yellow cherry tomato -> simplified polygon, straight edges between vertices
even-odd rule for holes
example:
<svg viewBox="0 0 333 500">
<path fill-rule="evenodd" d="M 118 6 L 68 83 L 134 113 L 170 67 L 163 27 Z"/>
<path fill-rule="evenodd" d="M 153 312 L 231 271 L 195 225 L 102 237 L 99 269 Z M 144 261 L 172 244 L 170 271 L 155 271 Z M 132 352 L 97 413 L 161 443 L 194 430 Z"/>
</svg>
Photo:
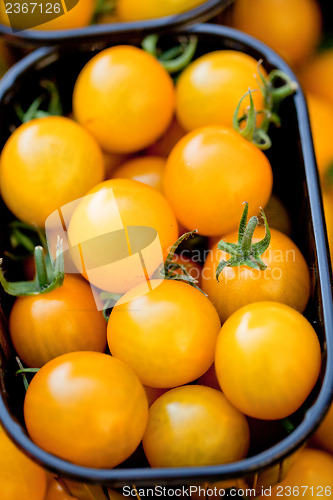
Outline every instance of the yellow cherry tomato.
<svg viewBox="0 0 333 500">
<path fill-rule="evenodd" d="M 254 269 L 245 265 L 234 267 L 225 267 L 219 276 L 219 282 L 216 278 L 217 266 L 221 260 L 228 260 L 231 256 L 218 248 L 218 242 L 213 246 L 207 256 L 201 275 L 201 286 L 216 308 L 223 323 L 233 312 L 249 303 L 267 300 L 284 303 L 301 312 L 305 310 L 310 294 L 310 275 L 307 264 L 301 252 L 289 237 L 276 230 L 271 229 L 271 241 L 269 247 L 262 255 L 262 259 L 267 268 L 264 270 Z M 265 235 L 265 228 L 257 227 L 254 233 L 253 244 L 263 239 Z M 233 232 L 222 238 L 225 242 L 238 243 L 238 232 Z"/>
<path fill-rule="evenodd" d="M 331 137 L 331 128 L 333 124 L 333 103 L 331 104 L 326 100 L 320 98 L 313 94 L 307 94 L 307 101 L 313 139 L 317 164 L 321 178 L 324 180 L 325 174 L 329 166 L 333 164 L 333 145 Z"/>
<path fill-rule="evenodd" d="M 185 130 L 189 130 L 208 125 L 220 125 L 232 127 L 234 113 L 241 99 L 249 90 L 259 90 L 258 61 L 249 55 L 238 51 L 228 50 L 221 50 L 205 54 L 189 65 L 182 73 L 177 81 L 176 92 L 176 111 L 178 120 Z M 263 109 L 264 105 L 264 99 L 261 91 L 253 91 L 252 96 L 256 111 Z M 242 102 L 240 114 L 245 111 L 249 104 L 248 95 Z M 261 68 L 261 72 L 265 76 L 266 72 Z M 262 115 L 258 115 L 259 121 Z"/>
<path fill-rule="evenodd" d="M 124 293 L 132 288 L 137 282 L 146 281 L 146 276 L 143 272 L 143 266 L 150 277 L 167 255 L 169 249 L 178 238 L 178 228 L 175 216 L 169 204 L 162 194 L 152 187 L 130 179 L 110 179 L 98 185 L 82 199 L 72 215 L 69 225 L 68 232 L 69 241 L 74 245 L 82 245 L 87 241 L 87 254 L 83 248 L 84 267 L 81 272 L 94 285 L 103 290 L 119 293 Z M 73 259 L 80 271 L 82 256 L 76 246 L 72 248 Z M 145 250 L 143 256 L 144 264 L 142 264 L 138 252 Z"/>
<path fill-rule="evenodd" d="M 104 179 L 104 162 L 100 148 L 94 139 L 82 126 L 67 118 L 56 116 L 32 120 L 18 127 L 10 137 L 6 143 L 0 157 L 0 186 L 1 194 L 6 204 L 16 217 L 28 223 L 43 227 L 48 216 L 54 211 L 61 208 L 65 204 L 84 195 L 90 189 Z"/>
<path fill-rule="evenodd" d="M 299 65 L 307 61 L 314 51 L 320 39 L 321 33 L 321 13 L 319 3 L 315 0 L 238 0 L 235 3 L 232 18 L 232 25 L 236 28 L 249 34 L 264 42 L 276 51 L 292 65 Z"/>
<path fill-rule="evenodd" d="M 272 488 L 270 498 L 276 500 L 280 498 L 294 498 L 298 497 L 307 500 L 311 500 L 315 498 L 329 497 L 332 495 L 333 483 L 333 456 L 322 451 L 316 450 L 310 448 L 306 448 L 298 453 L 290 470 L 284 480 Z M 267 496 L 261 496 L 261 500 L 268 498 Z"/>
<path fill-rule="evenodd" d="M 50 481 L 49 479 L 49 484 L 46 495 L 45 500 L 79 500 L 77 499 L 71 495 L 70 496 L 56 479 L 51 479 Z"/>
<path fill-rule="evenodd" d="M 216 339 L 217 334 L 220 328 L 220 323 L 216 310 L 209 300 L 198 290 L 187 284 L 178 281 L 165 279 L 146 294 L 143 287 L 139 285 L 128 293 L 129 297 L 123 296 L 119 304 L 114 307 L 109 318 L 107 331 L 108 343 L 112 355 L 120 359 L 133 369 L 144 385 L 161 388 L 170 388 L 193 381 L 202 375 L 213 363 Z"/>
<path fill-rule="evenodd" d="M 17 500 L 21 499 L 38 500 L 44 500 L 47 484 L 47 480 L 45 471 L 31 460 L 18 449 L 5 433 L 0 425 L 0 484 L 1 500 Z"/>
<path fill-rule="evenodd" d="M 333 107 L 333 47 L 324 51 L 317 53 L 302 69 L 300 73 L 300 80 L 306 91 L 315 95 L 325 100 Z"/>
<path fill-rule="evenodd" d="M 112 468 L 124 461 L 134 452 L 141 440 L 147 423 L 148 411 L 147 399 L 142 385 L 130 368 L 121 361 L 106 354 L 91 352 L 76 352 L 59 356 L 42 367 L 32 380 L 27 391 L 24 403 L 24 416 L 27 429 L 32 440 L 43 449 L 75 464 L 96 468 Z"/>
<path fill-rule="evenodd" d="M 321 368 L 321 351 L 318 338 L 312 326 L 303 315 L 285 304 L 274 302 L 256 302 L 243 307 L 234 312 L 223 325 L 217 340 L 215 359 L 216 374 L 223 393 L 235 407 L 247 415 L 261 420 L 272 420 L 285 418 L 300 408 L 316 383 Z"/>
<path fill-rule="evenodd" d="M 117 13 L 121 21 L 136 21 L 167 16 L 172 15 L 176 15 L 192 9 L 204 3 L 207 0 L 165 0 L 161 1 L 151 0 L 118 0 L 117 5 Z"/>
<path fill-rule="evenodd" d="M 246 140 L 237 132 L 230 128 L 219 126 L 201 127 L 189 133 L 179 141 L 172 151 L 168 159 L 164 175 L 164 192 L 181 224 L 190 230 L 197 229 L 201 235 L 211 236 L 224 234 L 237 228 L 242 212 L 242 202 L 249 201 L 250 216 L 258 214 L 260 208 L 265 206 L 270 196 L 272 188 L 272 170 L 266 155 L 254 145 Z"/>
<path fill-rule="evenodd" d="M 146 152 L 147 154 L 152 155 L 162 156 L 167 158 L 176 144 L 186 133 L 186 132 L 180 125 L 177 119 L 175 117 L 168 128 L 159 140 L 147 149 Z"/>
<path fill-rule="evenodd" d="M 112 178 L 125 178 L 135 180 L 147 184 L 161 192 L 162 192 L 162 183 L 163 175 L 166 163 L 166 159 L 159 156 L 143 156 L 134 158 L 124 163 L 112 173 Z"/>
<path fill-rule="evenodd" d="M 27 366 L 38 368 L 59 355 L 75 351 L 93 351 L 104 352 L 106 344 L 106 323 L 101 311 L 98 311 L 90 286 L 81 278 L 67 274 L 62 286 L 46 294 L 25 296 L 17 298 L 11 311 L 9 319 L 9 327 L 11 339 L 15 349 L 21 359 Z"/>
<path fill-rule="evenodd" d="M 119 153 L 126 153 L 135 152 L 145 148 L 154 143 L 166 130 L 172 120 L 175 104 L 175 94 L 174 87 L 171 77 L 157 60 L 143 50 L 133 46 L 115 46 L 102 51 L 90 60 L 85 66 L 79 75 L 74 89 L 73 100 L 73 108 L 76 119 L 90 131 L 105 151 Z"/>
<path fill-rule="evenodd" d="M 248 424 L 244 415 L 231 405 L 224 395 L 219 391 L 208 387 L 197 385 L 190 385 L 173 389 L 158 398 L 150 407 L 147 427 L 143 439 L 143 447 L 148 460 L 152 467 L 176 467 L 214 465 L 237 461 L 245 457 L 248 450 L 250 437 Z"/>
</svg>

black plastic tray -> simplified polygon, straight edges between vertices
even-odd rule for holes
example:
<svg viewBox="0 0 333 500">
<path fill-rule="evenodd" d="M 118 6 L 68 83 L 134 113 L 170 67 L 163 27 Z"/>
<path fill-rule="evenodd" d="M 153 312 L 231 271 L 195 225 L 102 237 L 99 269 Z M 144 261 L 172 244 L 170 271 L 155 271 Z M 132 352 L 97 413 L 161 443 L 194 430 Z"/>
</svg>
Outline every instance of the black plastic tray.
<svg viewBox="0 0 333 500">
<path fill-rule="evenodd" d="M 312 275 L 311 298 L 305 314 L 316 330 L 321 344 L 323 356 L 322 370 L 319 381 L 307 402 L 309 407 L 305 417 L 298 416 L 299 425 L 291 434 L 244 460 L 224 465 L 207 467 L 154 469 L 138 465 L 135 458 L 112 470 L 91 469 L 75 465 L 58 458 L 42 450 L 31 441 L 24 428 L 20 411 L 23 396 L 12 374 L 12 358 L 8 355 L 7 334 L 4 326 L 0 381 L 0 420 L 8 433 L 21 449 L 35 460 L 64 479 L 74 494 L 73 483 L 85 483 L 93 498 L 108 498 L 106 486 L 115 488 L 133 484 L 137 486 L 195 484 L 241 478 L 241 483 L 260 492 L 262 486 L 269 486 L 281 480 L 287 471 L 292 453 L 303 445 L 319 424 L 326 412 L 332 398 L 333 386 L 333 314 L 330 267 L 320 191 L 307 110 L 303 93 L 300 89 L 284 103 L 282 109 L 282 127 L 272 132 L 273 147 L 268 152 L 274 173 L 274 191 L 283 200 L 291 215 L 293 230 L 292 236 L 305 256 Z M 54 78 L 59 87 L 65 109 L 70 112 L 72 91 L 78 73 L 85 63 L 96 53 L 108 45 L 104 42 L 92 44 L 87 41 L 79 46 L 60 47 L 39 49 L 22 60 L 9 70 L 0 83 L 0 137 L 3 145 L 17 121 L 14 111 L 14 104 L 29 105 L 39 92 L 38 82 L 43 78 Z M 212 25 L 200 25 L 181 32 L 185 35 L 196 34 L 199 40 L 197 55 L 219 49 L 241 50 L 263 61 L 264 66 L 268 71 L 278 67 L 296 81 L 295 76 L 283 60 L 271 50 L 256 40 L 233 29 Z M 6 209 L 2 207 L 0 234 L 6 233 Z M 139 44 L 141 32 L 136 32 L 127 37 L 127 43 Z M 164 39 L 166 43 L 174 43 L 177 34 L 167 34 Z M 3 296 L 3 304 L 6 309 L 6 300 Z"/>
<path fill-rule="evenodd" d="M 149 20 L 130 22 L 118 22 L 106 24 L 96 24 L 80 28 L 61 30 L 38 30 L 30 29 L 14 33 L 10 27 L 0 24 L 0 35 L 3 35 L 7 41 L 24 49 L 31 47 L 39 47 L 49 45 L 53 45 L 66 44 L 75 42 L 100 41 L 113 41 L 114 36 L 118 35 L 120 40 L 126 40 L 126 37 L 134 32 L 141 37 L 151 33 L 166 33 L 172 30 L 186 28 L 196 23 L 206 21 L 214 17 L 235 0 L 208 0 L 201 5 L 183 13 Z"/>
</svg>

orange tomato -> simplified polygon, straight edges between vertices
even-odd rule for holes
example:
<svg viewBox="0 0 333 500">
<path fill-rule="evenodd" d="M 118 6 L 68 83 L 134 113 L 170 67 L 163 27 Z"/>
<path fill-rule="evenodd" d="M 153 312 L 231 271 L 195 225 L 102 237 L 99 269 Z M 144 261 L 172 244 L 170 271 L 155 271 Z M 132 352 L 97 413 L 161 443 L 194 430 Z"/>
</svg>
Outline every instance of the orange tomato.
<svg viewBox="0 0 333 500">
<path fill-rule="evenodd" d="M 220 327 L 220 322 L 214 306 L 200 291 L 189 285 L 175 280 L 160 280 L 147 294 L 141 284 L 129 292 L 128 297 L 123 296 L 121 300 L 113 309 L 109 318 L 107 331 L 109 348 L 113 356 L 120 359 L 133 369 L 144 385 L 161 388 L 169 388 L 188 383 L 200 377 L 213 364 L 216 337 Z"/>
<path fill-rule="evenodd" d="M 152 467 L 176 467 L 210 465 L 222 464 L 239 460 L 245 457 L 248 450 L 250 437 L 248 425 L 245 416 L 232 406 L 221 392 L 211 388 L 198 385 L 190 385 L 173 389 L 158 398 L 150 407 L 147 427 L 143 439 L 143 447 L 148 460 Z"/>
<path fill-rule="evenodd" d="M 311 441 L 311 445 L 318 447 L 332 454 L 333 454 L 333 405 L 332 403 L 327 413 L 319 427 L 313 436 Z"/>
<path fill-rule="evenodd" d="M 86 278 L 97 287 L 111 292 L 124 293 L 138 283 L 146 280 L 138 252 L 146 249 L 143 255 L 145 262 L 145 268 L 149 276 L 153 273 L 167 254 L 169 249 L 178 238 L 178 230 L 176 218 L 169 204 L 162 194 L 152 187 L 130 179 L 112 179 L 99 184 L 84 197 L 75 210 L 70 221 L 68 231 L 68 238 L 72 245 L 72 252 L 73 260 Z M 76 245 L 88 241 L 84 255 L 84 263 L 85 269 L 81 268 L 81 255 Z"/>
<path fill-rule="evenodd" d="M 325 100 L 313 94 L 307 94 L 307 101 L 312 132 L 317 165 L 322 179 L 324 180 L 325 173 L 330 165 L 333 164 L 333 145 L 330 132 L 333 124 L 333 103 L 331 104 Z"/>
<path fill-rule="evenodd" d="M 147 147 L 152 144 L 165 132 L 173 117 L 175 102 L 175 94 L 174 87 L 171 77 L 157 60 L 143 50 L 133 46 L 114 46 L 102 51 L 91 59 L 85 66 L 80 73 L 75 86 L 73 96 L 73 108 L 76 119 L 90 131 L 105 151 L 116 153 L 126 153 L 135 152 Z"/>
<path fill-rule="evenodd" d="M 48 216 L 63 205 L 83 195 L 96 184 L 102 181 L 104 177 L 104 165 L 102 153 L 98 145 L 94 139 L 82 126 L 67 118 L 56 116 L 51 116 L 44 118 L 32 120 L 18 127 L 10 137 L 6 143 L 0 157 L 0 186 L 1 194 L 6 204 L 16 217 L 28 223 L 43 227 Z"/>
<path fill-rule="evenodd" d="M 270 498 L 274 499 L 283 498 L 292 498 L 301 497 L 307 500 L 331 496 L 333 485 L 333 457 L 327 453 L 309 448 L 305 448 L 296 455 L 295 460 L 290 470 L 284 480 L 272 488 Z M 258 497 L 261 499 L 268 498 L 266 497 Z"/>
<path fill-rule="evenodd" d="M 247 304 L 266 300 L 284 303 L 301 312 L 305 310 L 310 294 L 310 275 L 307 264 L 301 252 L 289 237 L 276 230 L 271 229 L 271 241 L 267 250 L 263 253 L 262 258 L 267 267 L 265 270 L 254 269 L 247 266 L 231 267 L 225 267 L 222 271 L 217 282 L 216 275 L 216 270 L 220 260 L 227 260 L 231 257 L 225 252 L 218 249 L 218 242 L 211 248 L 204 265 L 201 276 L 201 287 L 215 306 L 223 323 L 234 311 Z M 265 228 L 257 227 L 254 234 L 253 243 L 260 241 L 265 235 Z M 231 243 L 237 243 L 238 237 L 238 232 L 231 232 L 222 239 Z"/>
<path fill-rule="evenodd" d="M 52 359 L 62 354 L 75 351 L 93 351 L 104 352 L 106 344 L 106 323 L 102 313 L 97 309 L 91 289 L 84 279 L 71 275 L 66 275 L 62 286 L 46 294 L 40 295 L 23 296 L 16 299 L 10 314 L 9 321 L 10 336 L 16 351 L 23 362 L 29 367 L 39 368 Z"/>
<path fill-rule="evenodd" d="M 328 241 L 331 257 L 332 263 L 333 261 L 333 193 L 326 191 L 328 192 L 323 191 L 323 195 L 324 211 L 326 225 Z"/>
<path fill-rule="evenodd" d="M 232 18 L 232 25 L 236 28 L 249 34 L 262 41 L 268 45 L 281 55 L 290 65 L 299 65 L 307 61 L 310 56 L 314 51 L 320 39 L 321 33 L 321 13 L 319 5 L 316 0 L 238 0 L 235 3 Z"/>
<path fill-rule="evenodd" d="M 131 369 L 119 360 L 105 354 L 93 352 L 76 352 L 59 356 L 42 367 L 32 380 L 27 391 L 24 403 L 24 416 L 27 429 L 32 440 L 43 449 L 73 463 L 84 466 L 96 468 L 112 468 L 124 461 L 134 452 L 141 440 L 147 423 L 148 409 L 147 399 L 143 387 Z"/>
<path fill-rule="evenodd" d="M 168 157 L 176 143 L 187 133 L 180 125 L 175 117 L 168 128 L 158 141 L 148 148 L 147 147 L 146 153 L 150 155 Z"/>
<path fill-rule="evenodd" d="M 333 48 L 320 52 L 316 53 L 314 57 L 304 65 L 300 74 L 300 80 L 306 91 L 313 94 L 322 99 L 327 101 L 328 105 L 333 106 Z"/>
<path fill-rule="evenodd" d="M 232 127 L 233 117 L 238 104 L 249 88 L 259 90 L 258 61 L 249 55 L 238 51 L 228 50 L 221 50 L 205 54 L 189 65 L 182 73 L 177 81 L 176 92 L 176 111 L 178 120 L 185 130 L 189 130 L 208 125 L 220 125 Z M 263 109 L 264 101 L 262 91 L 251 93 L 256 111 Z M 249 105 L 249 97 L 247 96 L 242 103 L 240 113 L 244 112 Z M 262 68 L 262 74 L 267 74 Z"/>
<path fill-rule="evenodd" d="M 46 495 L 45 500 L 77 500 L 77 499 L 70 495 L 66 493 L 66 492 L 59 482 L 55 479 L 50 479 L 49 484 Z"/>
<path fill-rule="evenodd" d="M 112 173 L 112 178 L 125 178 L 135 180 L 147 184 L 161 192 L 162 192 L 162 180 L 166 162 L 165 158 L 158 156 L 143 156 L 134 158 L 124 163 Z"/>
<path fill-rule="evenodd" d="M 47 481 L 46 474 L 44 470 L 36 464 L 20 451 L 8 437 L 0 425 L 0 482 L 1 500 L 16 500 L 20 499 L 39 500 L 43 500 L 46 491 Z"/>
<path fill-rule="evenodd" d="M 319 340 L 313 327 L 303 315 L 287 305 L 276 302 L 255 302 L 239 309 L 231 315 L 223 325 L 217 340 L 215 358 L 216 375 L 223 393 L 233 405 L 245 414 L 254 418 L 264 420 L 275 420 L 287 417 L 300 408 L 312 390 L 319 375 L 321 364 L 321 352 Z"/>
<path fill-rule="evenodd" d="M 117 5 L 117 13 L 121 21 L 136 21 L 167 16 L 172 15 L 176 15 L 194 8 L 204 3 L 207 0 L 165 0 L 162 2 L 156 2 L 156 0 L 140 0 L 140 2 L 133 0 L 118 0 Z"/>
<path fill-rule="evenodd" d="M 272 188 L 272 172 L 270 164 L 266 156 L 254 145 L 243 138 L 240 134 L 229 128 L 220 126 L 202 127 L 189 133 L 177 143 L 168 159 L 164 175 L 164 192 L 181 224 L 190 230 L 197 229 L 200 234 L 207 236 L 221 235 L 233 230 L 237 227 L 241 216 L 243 202 L 248 201 L 251 212 L 250 216 L 258 214 L 259 208 L 265 206 L 270 196 Z"/>
</svg>

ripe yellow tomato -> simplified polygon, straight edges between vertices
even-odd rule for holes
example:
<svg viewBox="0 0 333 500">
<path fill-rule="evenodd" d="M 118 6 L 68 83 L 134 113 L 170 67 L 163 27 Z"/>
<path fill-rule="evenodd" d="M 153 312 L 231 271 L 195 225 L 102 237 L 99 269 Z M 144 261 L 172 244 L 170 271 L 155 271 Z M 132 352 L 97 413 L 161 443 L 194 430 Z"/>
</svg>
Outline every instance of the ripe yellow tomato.
<svg viewBox="0 0 333 500">
<path fill-rule="evenodd" d="M 37 30 L 60 30 L 84 27 L 90 24 L 94 11 L 96 5 L 95 0 L 81 0 L 70 10 L 66 11 L 66 13 L 58 17 L 33 28 Z M 0 7 L 0 15 L 1 23 L 10 26 L 8 15 L 6 12 L 5 3 L 1 2 Z M 24 24 L 16 27 L 25 27 Z"/>
<path fill-rule="evenodd" d="M 145 269 L 150 277 L 162 261 L 161 257 L 166 257 L 168 250 L 178 238 L 178 230 L 176 218 L 169 204 L 162 194 L 152 187 L 130 179 L 110 179 L 98 185 L 83 198 L 75 210 L 71 218 L 68 230 L 68 236 L 72 246 L 72 256 L 79 270 L 81 266 L 81 256 L 75 245 L 80 245 L 84 253 L 84 265 L 86 269 L 82 269 L 82 273 L 93 284 L 99 288 L 112 292 L 123 293 L 127 291 L 137 283 L 146 280 L 146 276 L 142 274 L 142 266 L 138 252 L 147 249 L 143 256 Z M 82 246 L 87 241 L 87 247 Z M 157 234 L 158 240 L 154 239 Z"/>
<path fill-rule="evenodd" d="M 301 252 L 289 237 L 276 230 L 271 229 L 271 241 L 269 247 L 262 255 L 262 259 L 267 268 L 263 270 L 251 268 L 247 266 L 231 267 L 225 267 L 222 271 L 217 282 L 216 275 L 217 266 L 221 260 L 227 260 L 231 257 L 225 252 L 218 249 L 218 242 L 214 245 L 208 254 L 201 275 L 201 287 L 206 293 L 218 311 L 221 321 L 224 322 L 233 312 L 249 303 L 267 300 L 284 303 L 301 312 L 305 310 L 310 294 L 310 275 L 307 264 Z M 265 235 L 265 228 L 257 227 L 254 234 L 253 244 L 263 239 Z M 233 232 L 222 238 L 225 242 L 238 243 L 238 232 Z"/>
<path fill-rule="evenodd" d="M 323 179 L 328 168 L 333 162 L 333 145 L 331 135 L 331 130 L 333 122 L 333 102 L 332 104 L 325 100 L 313 94 L 307 94 L 307 101 L 313 139 L 317 165 L 322 179 Z"/>
<path fill-rule="evenodd" d="M 240 460 L 245 457 L 248 450 L 250 437 L 248 424 L 244 415 L 232 406 L 221 392 L 208 387 L 197 385 L 189 385 L 170 390 L 156 400 L 150 408 L 147 427 L 143 439 L 143 447 L 148 460 L 152 467 L 174 467 L 216 465 Z"/>
<path fill-rule="evenodd" d="M 311 441 L 311 444 L 316 446 L 327 451 L 328 452 L 333 454 L 333 405 L 332 403 L 324 419 L 315 433 Z"/>
<path fill-rule="evenodd" d="M 216 310 L 209 300 L 198 289 L 177 280 L 162 280 L 147 293 L 141 285 L 130 291 L 128 301 L 125 295 L 113 309 L 109 318 L 107 332 L 109 348 L 113 356 L 120 359 L 133 369 L 144 385 L 161 388 L 169 388 L 188 383 L 200 377 L 213 363 L 215 349 L 216 337 L 220 327 L 220 323 Z"/>
<path fill-rule="evenodd" d="M 162 192 L 162 183 L 163 175 L 166 163 L 166 159 L 159 156 L 144 156 L 140 157 L 137 157 L 130 160 L 123 164 L 112 173 L 112 178 L 125 178 L 135 180 L 147 184 L 161 192 Z"/>
<path fill-rule="evenodd" d="M 98 311 L 90 286 L 81 278 L 67 274 L 62 286 L 46 294 L 40 295 L 23 296 L 16 299 L 10 314 L 9 321 L 10 335 L 15 349 L 21 359 L 27 366 L 38 368 L 59 355 L 75 351 L 93 351 L 104 352 L 106 344 L 106 323 L 101 311 Z"/>
<path fill-rule="evenodd" d="M 32 380 L 27 391 L 24 403 L 24 418 L 30 436 L 35 443 L 45 450 L 64 459 L 79 465 L 96 468 L 112 468 L 124 461 L 134 452 L 141 440 L 147 423 L 148 411 L 147 399 L 142 385 L 131 369 L 119 360 L 105 354 L 93 352 L 76 352 L 59 356 L 42 367 Z"/>
<path fill-rule="evenodd" d="M 176 111 L 179 122 L 188 131 L 207 125 L 220 125 L 232 127 L 234 113 L 241 99 L 249 90 L 259 89 L 258 62 L 249 55 L 238 51 L 228 50 L 221 50 L 205 54 L 189 65 L 182 73 L 177 81 L 176 92 Z M 256 111 L 262 110 L 264 106 L 264 100 L 262 91 L 251 93 Z M 241 106 L 240 114 L 245 111 L 249 104 L 249 97 L 245 97 Z M 263 75 L 267 73 L 262 69 Z"/>
<path fill-rule="evenodd" d="M 0 425 L 0 484 L 1 500 L 16 500 L 20 499 L 39 500 L 44 500 L 44 496 L 46 491 L 47 480 L 45 471 L 31 460 L 19 450 L 7 436 Z"/>
<path fill-rule="evenodd" d="M 85 66 L 80 73 L 75 86 L 73 96 L 73 108 L 76 119 L 90 131 L 105 151 L 119 153 L 126 153 L 135 152 L 145 148 L 154 143 L 166 130 L 172 120 L 175 104 L 175 94 L 174 87 L 171 77 L 157 60 L 143 50 L 133 46 L 115 46 L 102 51 L 90 60 Z"/>
<path fill-rule="evenodd" d="M 246 415 L 263 420 L 273 420 L 285 418 L 300 408 L 316 383 L 321 368 L 321 351 L 318 338 L 312 326 L 303 315 L 290 307 L 276 302 L 256 302 L 241 308 L 231 315 L 223 325 L 217 340 L 215 360 L 216 375 L 223 392 L 232 404 Z"/>
<path fill-rule="evenodd" d="M 146 152 L 150 155 L 168 157 L 176 143 L 187 133 L 180 125 L 177 119 L 175 117 L 168 128 L 158 141 L 151 146 L 147 148 Z"/>
<path fill-rule="evenodd" d="M 82 126 L 67 118 L 56 116 L 51 116 L 30 121 L 17 128 L 6 143 L 0 157 L 0 186 L 1 194 L 6 204 L 16 217 L 28 223 L 43 227 L 48 216 L 63 205 L 83 195 L 96 184 L 102 181 L 104 177 L 104 163 L 102 153 L 98 145 L 94 139 Z"/>
<path fill-rule="evenodd" d="M 331 257 L 332 263 L 333 261 L 333 193 L 331 192 L 326 191 L 328 192 L 323 191 L 323 196 L 324 210 L 328 241 Z"/>
<path fill-rule="evenodd" d="M 179 141 L 169 156 L 164 175 L 164 192 L 181 224 L 190 230 L 197 229 L 200 234 L 207 236 L 222 235 L 237 228 L 242 212 L 242 202 L 249 201 L 250 216 L 255 215 L 259 212 L 259 208 L 265 206 L 270 196 L 272 188 L 272 170 L 266 155 L 254 145 L 246 140 L 238 133 L 230 128 L 219 126 L 201 127 L 189 133 Z"/>
<path fill-rule="evenodd" d="M 273 487 L 269 498 L 275 499 L 284 498 L 292 498 L 301 497 L 307 500 L 312 500 L 316 498 L 328 497 L 332 495 L 333 481 L 333 456 L 327 453 L 309 448 L 305 448 L 296 455 L 295 461 L 287 475 L 283 481 Z M 258 497 L 262 500 L 268 497 Z"/>
<path fill-rule="evenodd" d="M 318 52 L 302 69 L 300 76 L 301 82 L 306 91 L 315 95 L 325 100 L 333 106 L 333 48 L 320 52 Z"/>
<path fill-rule="evenodd" d="M 320 39 L 321 33 L 321 13 L 319 5 L 316 0 L 236 0 L 234 7 L 232 21 L 232 26 L 253 36 L 264 42 L 280 54 L 290 65 L 299 65 L 307 61 L 307 60 L 314 51 Z"/>
<path fill-rule="evenodd" d="M 66 492 L 59 482 L 55 479 L 51 479 L 50 481 L 49 479 L 49 484 L 46 495 L 45 500 L 77 500 L 77 499 L 70 495 L 66 493 Z"/>
<path fill-rule="evenodd" d="M 136 0 L 118 0 L 117 5 L 117 13 L 121 21 L 136 21 L 179 14 L 194 8 L 204 3 L 207 0 L 165 0 L 161 1 L 151 0 L 140 0 L 139 2 Z"/>
</svg>

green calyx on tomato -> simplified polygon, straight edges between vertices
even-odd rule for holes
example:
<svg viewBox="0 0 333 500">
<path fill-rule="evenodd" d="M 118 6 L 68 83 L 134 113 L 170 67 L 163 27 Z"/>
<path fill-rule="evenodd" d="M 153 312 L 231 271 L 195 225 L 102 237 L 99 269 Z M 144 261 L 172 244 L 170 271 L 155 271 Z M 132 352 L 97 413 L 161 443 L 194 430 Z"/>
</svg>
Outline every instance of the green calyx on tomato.
<svg viewBox="0 0 333 500">
<path fill-rule="evenodd" d="M 10 282 L 5 278 L 2 266 L 4 261 L 0 258 L 0 282 L 7 294 L 14 296 L 37 295 L 50 292 L 62 285 L 64 278 L 64 261 L 62 247 L 62 240 L 59 239 L 57 243 L 56 256 L 54 264 L 52 264 L 49 254 L 45 252 L 45 248 L 39 245 L 34 248 L 34 257 L 36 269 L 36 274 L 34 280 L 30 281 L 26 281 Z"/>
<path fill-rule="evenodd" d="M 37 118 L 42 118 L 53 115 L 58 116 L 62 116 L 63 114 L 62 104 L 61 104 L 59 92 L 54 82 L 47 80 L 43 80 L 40 84 L 45 91 L 43 94 L 36 98 L 26 111 L 23 111 L 22 107 L 18 104 L 15 108 L 16 114 L 23 124 L 24 123 Z M 41 108 L 41 106 L 46 100 L 48 103 L 46 110 Z"/>
<path fill-rule="evenodd" d="M 260 70 L 261 60 L 258 64 L 259 83 L 260 91 L 263 95 L 264 99 L 264 109 L 256 111 L 253 101 L 251 89 L 241 98 L 233 116 L 233 128 L 238 132 L 246 139 L 253 143 L 260 149 L 265 150 L 271 148 L 271 140 L 268 135 L 268 131 L 271 124 L 280 125 L 279 109 L 283 100 L 294 93 L 298 88 L 298 84 L 294 81 L 286 74 L 280 70 L 275 69 L 270 72 L 266 78 Z M 249 95 L 250 104 L 248 111 L 243 116 L 239 117 L 239 112 L 242 102 Z M 260 126 L 257 128 L 257 114 L 262 114 L 264 118 Z M 245 127 L 241 126 L 245 121 Z"/>
<path fill-rule="evenodd" d="M 99 18 L 106 15 L 110 15 L 114 13 L 116 8 L 116 1 L 114 0 L 97 0 L 95 10 L 92 17 L 90 24 L 95 24 L 98 22 Z"/>
<path fill-rule="evenodd" d="M 19 367 L 19 370 L 16 371 L 15 375 L 22 375 L 23 382 L 26 392 L 29 386 L 29 382 L 28 379 L 26 375 L 27 373 L 34 374 L 38 372 L 39 370 L 39 368 L 25 368 L 22 363 L 19 357 L 17 355 L 16 357 L 16 361 Z"/>
<path fill-rule="evenodd" d="M 265 225 L 265 235 L 263 239 L 256 243 L 252 243 L 253 234 L 259 222 L 258 217 L 254 216 L 247 222 L 248 210 L 248 204 L 246 201 L 240 223 L 238 233 L 238 243 L 229 243 L 222 240 L 218 243 L 218 248 L 226 252 L 232 256 L 228 261 L 221 260 L 218 265 L 216 271 L 216 279 L 219 280 L 219 275 L 225 267 L 236 267 L 245 265 L 255 269 L 263 270 L 267 267 L 262 260 L 261 256 L 269 246 L 271 238 L 271 235 L 266 216 L 263 210 L 261 210 L 262 217 Z"/>
<path fill-rule="evenodd" d="M 157 59 L 170 74 L 177 73 L 185 69 L 192 60 L 196 50 L 198 41 L 197 36 L 190 36 L 190 37 L 181 39 L 180 44 L 163 52 L 157 47 L 159 39 L 159 35 L 153 34 L 145 37 L 142 43 L 142 48 L 148 53 Z"/>
</svg>

